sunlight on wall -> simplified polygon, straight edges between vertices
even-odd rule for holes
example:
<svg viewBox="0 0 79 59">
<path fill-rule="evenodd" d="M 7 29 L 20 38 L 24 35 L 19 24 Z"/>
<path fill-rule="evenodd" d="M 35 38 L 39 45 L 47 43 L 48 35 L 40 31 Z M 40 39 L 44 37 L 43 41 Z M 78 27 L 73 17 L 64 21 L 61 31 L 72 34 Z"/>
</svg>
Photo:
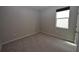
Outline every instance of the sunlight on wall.
<svg viewBox="0 0 79 59">
<path fill-rule="evenodd" d="M 72 43 L 67 41 L 64 43 L 66 43 L 73 46 L 78 46 L 74 43 Z"/>
</svg>

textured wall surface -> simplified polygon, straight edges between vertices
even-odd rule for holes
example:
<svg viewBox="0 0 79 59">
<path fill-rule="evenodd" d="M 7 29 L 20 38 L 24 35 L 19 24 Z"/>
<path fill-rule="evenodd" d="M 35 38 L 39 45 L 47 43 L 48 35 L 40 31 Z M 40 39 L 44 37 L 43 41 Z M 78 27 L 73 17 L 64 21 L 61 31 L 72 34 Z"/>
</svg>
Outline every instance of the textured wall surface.
<svg viewBox="0 0 79 59">
<path fill-rule="evenodd" d="M 1 7 L 2 12 L 1 10 L 2 14 L 0 15 L 2 16 L 2 20 L 1 18 L 0 21 L 1 19 L 3 23 L 2 24 L 3 29 L 2 27 L 3 31 L 1 32 L 3 32 L 2 37 L 3 35 L 2 42 L 4 42 L 15 39 L 16 38 L 26 35 L 31 34 L 38 32 L 39 32 L 39 11 L 30 9 L 26 7 L 15 6 L 11 7 L 10 6 L 8 7 Z"/>
</svg>

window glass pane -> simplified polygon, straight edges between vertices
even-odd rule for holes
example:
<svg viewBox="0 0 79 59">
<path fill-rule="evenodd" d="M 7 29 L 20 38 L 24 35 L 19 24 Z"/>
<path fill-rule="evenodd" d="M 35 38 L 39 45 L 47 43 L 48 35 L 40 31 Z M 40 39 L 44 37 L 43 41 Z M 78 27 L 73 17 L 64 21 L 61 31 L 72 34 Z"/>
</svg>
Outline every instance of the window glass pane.
<svg viewBox="0 0 79 59">
<path fill-rule="evenodd" d="M 69 29 L 68 28 L 68 19 L 57 19 L 56 23 L 56 27 L 61 28 Z"/>
<path fill-rule="evenodd" d="M 56 18 L 60 18 L 69 17 L 69 11 L 71 10 L 64 10 L 66 11 L 61 11 L 56 13 Z"/>
</svg>

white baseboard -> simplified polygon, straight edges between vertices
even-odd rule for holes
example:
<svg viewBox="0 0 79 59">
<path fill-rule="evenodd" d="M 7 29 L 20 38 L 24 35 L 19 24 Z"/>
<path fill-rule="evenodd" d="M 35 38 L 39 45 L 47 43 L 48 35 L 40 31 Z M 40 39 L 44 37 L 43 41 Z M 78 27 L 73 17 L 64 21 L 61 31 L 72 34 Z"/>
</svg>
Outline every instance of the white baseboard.
<svg viewBox="0 0 79 59">
<path fill-rule="evenodd" d="M 57 35 L 51 34 L 46 32 L 42 32 L 42 33 L 55 37 L 60 39 L 64 39 L 62 38 L 61 38 Z"/>
<path fill-rule="evenodd" d="M 40 32 L 51 36 L 52 36 L 56 38 L 61 39 L 67 41 L 69 41 L 64 38 L 57 35 L 52 34 L 45 32 Z M 71 40 L 70 42 L 72 42 Z"/>
<path fill-rule="evenodd" d="M 36 33 L 29 34 L 16 38 L 15 39 L 4 42 L 0 45 L 2 45 L 15 41 L 26 37 L 37 34 L 38 33 L 40 32 L 36 32 Z"/>
</svg>

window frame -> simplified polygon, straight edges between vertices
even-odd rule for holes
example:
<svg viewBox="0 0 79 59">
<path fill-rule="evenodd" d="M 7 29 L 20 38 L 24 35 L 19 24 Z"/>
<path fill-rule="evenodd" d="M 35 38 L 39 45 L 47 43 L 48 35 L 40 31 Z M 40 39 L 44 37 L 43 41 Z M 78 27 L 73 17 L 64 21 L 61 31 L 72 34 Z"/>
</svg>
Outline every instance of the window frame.
<svg viewBox="0 0 79 59">
<path fill-rule="evenodd" d="M 61 8 L 56 10 L 56 13 L 59 12 L 66 11 L 64 10 L 69 10 L 69 17 L 68 17 L 56 18 L 56 28 L 65 29 L 69 29 L 69 24 L 70 12 L 70 7 L 69 6 L 67 7 Z M 57 26 L 57 19 L 68 19 L 68 28 L 58 27 Z M 58 15 L 56 15 L 56 16 L 57 16 Z"/>
</svg>

